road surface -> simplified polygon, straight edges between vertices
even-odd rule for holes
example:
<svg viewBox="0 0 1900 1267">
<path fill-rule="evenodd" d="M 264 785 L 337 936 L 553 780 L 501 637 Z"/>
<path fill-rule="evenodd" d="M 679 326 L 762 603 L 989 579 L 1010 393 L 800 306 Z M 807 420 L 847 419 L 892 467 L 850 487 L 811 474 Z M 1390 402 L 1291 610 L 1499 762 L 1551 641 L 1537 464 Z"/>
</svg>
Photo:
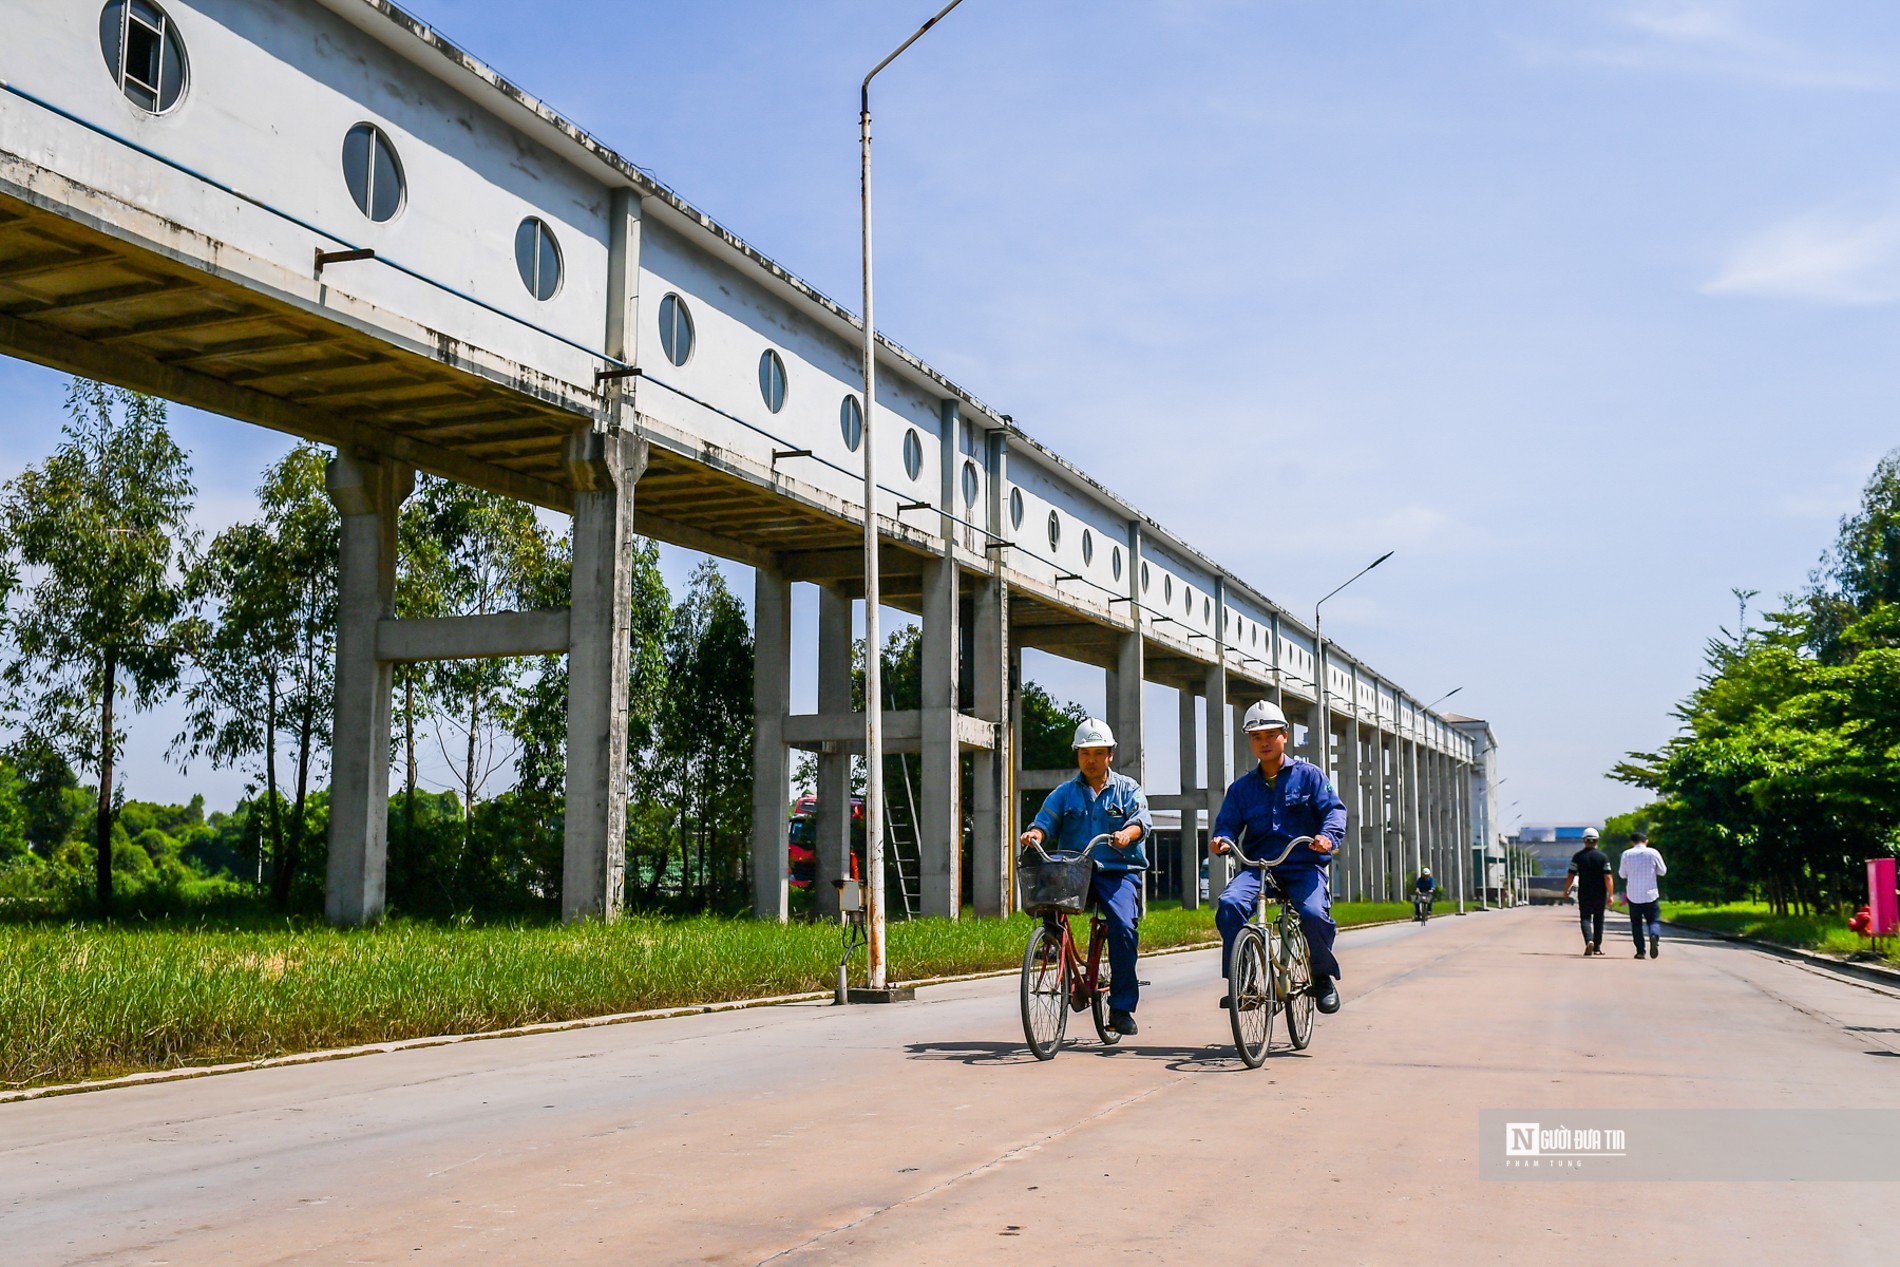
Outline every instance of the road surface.
<svg viewBox="0 0 1900 1267">
<path fill-rule="evenodd" d="M 1344 1011 L 1320 1019 L 1312 1048 L 1248 1072 L 1232 1057 L 1210 952 L 1145 959 L 1141 1033 L 1109 1052 L 1089 1035 L 1046 1064 L 1029 1058 L 1021 1041 L 1013 978 L 927 988 L 912 1005 L 842 1008 L 796 1005 L 448 1046 L 0 1105 L 0 1261 L 12 1267 L 64 1264 L 470 1264 L 1227 1262 L 1430 1263 L 1890 1263 L 1900 1236 L 1900 1184 L 1525 1182 L 1479 1177 L 1480 1109 L 1900 1108 L 1900 995 L 1716 940 L 1670 939 L 1660 960 L 1636 962 L 1614 917 L 1603 958 L 1581 959 L 1567 912 L 1533 907 L 1344 934 Z"/>
</svg>

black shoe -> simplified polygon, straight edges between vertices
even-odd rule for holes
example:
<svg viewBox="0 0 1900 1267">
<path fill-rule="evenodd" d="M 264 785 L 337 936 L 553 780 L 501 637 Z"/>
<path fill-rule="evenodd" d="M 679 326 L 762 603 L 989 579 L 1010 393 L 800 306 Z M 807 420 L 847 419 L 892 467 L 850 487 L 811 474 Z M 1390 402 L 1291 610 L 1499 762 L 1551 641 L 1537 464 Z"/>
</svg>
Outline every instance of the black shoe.
<svg viewBox="0 0 1900 1267">
<path fill-rule="evenodd" d="M 1595 953 L 1590 943 L 1586 942 L 1583 949 L 1583 955 L 1586 957 L 1593 955 Z"/>
<path fill-rule="evenodd" d="M 1602 951 L 1600 943 L 1593 942 L 1591 945 L 1591 953 L 1595 955 L 1601 955 Z"/>
<path fill-rule="evenodd" d="M 1232 1006 L 1232 1000 L 1231 995 L 1224 995 L 1218 1000 L 1218 1005 L 1221 1010 L 1226 1011 L 1230 1010 Z"/>
<path fill-rule="evenodd" d="M 1659 940 L 1652 936 L 1649 940 L 1648 954 L 1651 959 L 1658 957 L 1659 951 Z"/>
<path fill-rule="evenodd" d="M 1131 1013 L 1118 1009 L 1111 1009 L 1109 1016 L 1109 1027 L 1125 1036 L 1132 1036 L 1138 1033 L 1138 1026 Z"/>
<path fill-rule="evenodd" d="M 1635 950 L 1634 959 L 1642 959 L 1646 958 L 1646 953 L 1644 949 L 1640 947 Z"/>
<path fill-rule="evenodd" d="M 1310 990 L 1315 998 L 1315 1004 L 1319 1012 L 1330 1015 L 1339 1012 L 1341 1005 L 1340 997 L 1332 978 L 1317 978 Z"/>
</svg>

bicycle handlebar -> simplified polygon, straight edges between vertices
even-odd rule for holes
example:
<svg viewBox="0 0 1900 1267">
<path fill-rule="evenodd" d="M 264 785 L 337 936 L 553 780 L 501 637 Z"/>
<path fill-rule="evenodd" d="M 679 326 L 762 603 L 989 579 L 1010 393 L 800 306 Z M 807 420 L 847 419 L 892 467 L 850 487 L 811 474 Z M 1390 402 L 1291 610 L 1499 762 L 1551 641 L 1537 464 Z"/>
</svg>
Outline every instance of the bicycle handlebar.
<svg viewBox="0 0 1900 1267">
<path fill-rule="evenodd" d="M 1248 858 L 1241 850 L 1246 836 L 1246 830 L 1243 826 L 1239 840 L 1234 842 L 1229 852 L 1244 866 L 1253 869 L 1269 869 L 1283 863 L 1295 849 L 1310 845 L 1314 838 L 1310 836 L 1304 836 L 1291 839 L 1278 856 L 1268 860 L 1257 860 Z"/>
<path fill-rule="evenodd" d="M 1113 835 L 1109 833 L 1103 833 L 1093 838 L 1079 853 L 1072 856 L 1087 856 L 1096 846 L 1105 842 L 1113 844 Z M 1052 863 L 1058 861 L 1043 849 L 1041 841 L 1032 841 L 1028 846 L 1045 862 Z M 1058 853 L 1064 852 L 1058 849 Z"/>
</svg>

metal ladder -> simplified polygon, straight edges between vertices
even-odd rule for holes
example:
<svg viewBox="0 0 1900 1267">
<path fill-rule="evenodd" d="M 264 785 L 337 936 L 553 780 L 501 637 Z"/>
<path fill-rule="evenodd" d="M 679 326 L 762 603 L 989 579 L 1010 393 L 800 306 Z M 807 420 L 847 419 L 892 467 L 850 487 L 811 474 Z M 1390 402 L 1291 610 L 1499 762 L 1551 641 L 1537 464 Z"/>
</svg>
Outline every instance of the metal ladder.
<svg viewBox="0 0 1900 1267">
<path fill-rule="evenodd" d="M 898 758 L 903 774 L 903 799 L 887 794 L 885 798 L 885 831 L 887 851 L 887 864 L 895 871 L 905 919 L 915 918 L 920 905 L 920 878 L 921 862 L 916 825 L 915 801 L 906 757 L 900 754 Z"/>
</svg>

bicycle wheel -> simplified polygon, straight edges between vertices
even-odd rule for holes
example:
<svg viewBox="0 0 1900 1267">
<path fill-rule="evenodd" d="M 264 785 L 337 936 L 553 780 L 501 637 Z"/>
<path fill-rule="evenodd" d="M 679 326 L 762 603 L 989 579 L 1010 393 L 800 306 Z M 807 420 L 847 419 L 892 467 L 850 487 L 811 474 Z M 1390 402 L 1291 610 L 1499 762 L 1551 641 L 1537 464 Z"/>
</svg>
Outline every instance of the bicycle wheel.
<svg viewBox="0 0 1900 1267">
<path fill-rule="evenodd" d="M 1310 947 L 1297 919 L 1293 919 L 1283 928 L 1280 940 L 1281 962 L 1280 978 L 1289 994 L 1286 1001 L 1288 1034 L 1292 1047 L 1297 1050 L 1304 1050 L 1310 1042 L 1314 1022 L 1315 1001 L 1311 992 L 1312 978 Z"/>
<path fill-rule="evenodd" d="M 1109 1025 L 1109 998 L 1111 986 L 1111 970 L 1104 946 L 1099 962 L 1098 989 L 1091 999 L 1092 1020 L 1099 1039 L 1104 1045 L 1111 1046 L 1119 1042 L 1122 1035 Z"/>
<path fill-rule="evenodd" d="M 1025 950 L 1021 972 L 1020 1001 L 1025 1038 L 1033 1054 L 1040 1060 L 1051 1060 L 1061 1045 L 1067 1023 L 1067 973 L 1061 927 L 1043 923 L 1033 930 Z"/>
<path fill-rule="evenodd" d="M 1273 1014 L 1279 1004 L 1274 994 L 1265 933 L 1257 927 L 1249 925 L 1238 933 L 1234 942 L 1229 976 L 1230 998 L 1229 1016 L 1236 1047 L 1243 1062 L 1249 1068 L 1259 1068 L 1269 1049 Z"/>
</svg>

